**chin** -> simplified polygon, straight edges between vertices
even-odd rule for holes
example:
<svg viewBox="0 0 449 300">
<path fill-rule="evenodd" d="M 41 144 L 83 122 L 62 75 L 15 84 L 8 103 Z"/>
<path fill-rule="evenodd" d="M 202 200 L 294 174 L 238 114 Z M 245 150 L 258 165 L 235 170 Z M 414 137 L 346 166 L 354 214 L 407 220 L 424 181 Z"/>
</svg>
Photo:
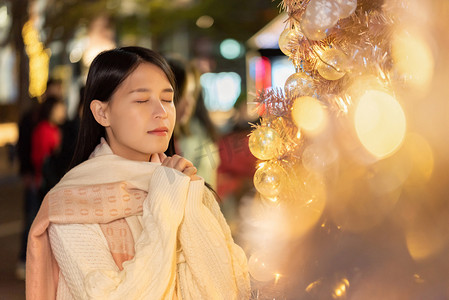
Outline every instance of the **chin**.
<svg viewBox="0 0 449 300">
<path fill-rule="evenodd" d="M 163 153 L 167 150 L 168 146 L 168 142 L 167 145 L 158 147 L 152 147 L 145 152 L 148 153 L 152 153 L 150 154 L 159 153 Z"/>
</svg>

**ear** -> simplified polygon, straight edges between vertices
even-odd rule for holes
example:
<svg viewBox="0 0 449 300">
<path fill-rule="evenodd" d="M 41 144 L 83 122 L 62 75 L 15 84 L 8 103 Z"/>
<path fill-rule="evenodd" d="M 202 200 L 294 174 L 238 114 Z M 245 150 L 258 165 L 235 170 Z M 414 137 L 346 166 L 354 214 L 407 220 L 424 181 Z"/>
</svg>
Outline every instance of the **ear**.
<svg viewBox="0 0 449 300">
<path fill-rule="evenodd" d="M 95 119 L 98 123 L 104 127 L 106 127 L 110 126 L 109 117 L 108 119 L 107 109 L 108 103 L 97 100 L 92 100 L 90 104 L 90 108 Z"/>
</svg>

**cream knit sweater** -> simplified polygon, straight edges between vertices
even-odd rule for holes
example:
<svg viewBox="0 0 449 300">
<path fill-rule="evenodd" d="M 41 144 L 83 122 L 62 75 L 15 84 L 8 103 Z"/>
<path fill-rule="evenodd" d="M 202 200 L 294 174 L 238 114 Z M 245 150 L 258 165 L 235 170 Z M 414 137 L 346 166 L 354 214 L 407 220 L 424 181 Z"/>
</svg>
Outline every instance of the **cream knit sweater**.
<svg viewBox="0 0 449 300">
<path fill-rule="evenodd" d="M 212 193 L 205 187 L 202 180 L 191 182 L 188 177 L 172 169 L 169 177 L 166 167 L 158 166 L 155 170 L 149 185 L 149 195 L 144 202 L 142 216 L 133 216 L 126 218 L 135 242 L 135 255 L 133 259 L 125 262 L 121 272 L 113 259 L 103 232 L 98 224 L 51 224 L 49 230 L 50 243 L 60 269 L 57 293 L 57 299 L 225 299 L 248 299 L 250 291 L 246 257 L 242 249 L 233 242 L 229 228 Z"/>
</svg>

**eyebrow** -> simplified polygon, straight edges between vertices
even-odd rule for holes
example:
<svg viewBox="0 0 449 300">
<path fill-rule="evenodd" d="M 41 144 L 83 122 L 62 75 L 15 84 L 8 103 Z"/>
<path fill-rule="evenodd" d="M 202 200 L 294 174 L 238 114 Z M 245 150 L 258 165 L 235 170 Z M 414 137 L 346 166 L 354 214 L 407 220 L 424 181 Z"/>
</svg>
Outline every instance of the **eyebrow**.
<svg viewBox="0 0 449 300">
<path fill-rule="evenodd" d="M 136 92 L 140 93 L 145 92 L 149 92 L 152 90 L 145 88 L 139 88 L 132 90 L 129 92 L 130 94 Z M 167 92 L 174 93 L 174 90 L 171 88 L 167 88 L 162 91 L 163 92 Z"/>
</svg>

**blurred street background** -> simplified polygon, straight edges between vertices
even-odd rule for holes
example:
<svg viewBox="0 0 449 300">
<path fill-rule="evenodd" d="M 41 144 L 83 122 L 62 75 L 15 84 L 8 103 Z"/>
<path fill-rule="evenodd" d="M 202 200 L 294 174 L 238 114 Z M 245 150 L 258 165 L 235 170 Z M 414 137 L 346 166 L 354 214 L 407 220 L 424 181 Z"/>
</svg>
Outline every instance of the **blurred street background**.
<svg viewBox="0 0 449 300">
<path fill-rule="evenodd" d="M 278 0 L 0 0 L 0 258 L 0 299 L 24 299 L 24 243 L 22 238 L 39 207 L 42 196 L 63 176 L 72 154 L 80 119 L 79 106 L 88 69 L 94 57 L 102 51 L 123 46 L 144 46 L 160 52 L 186 76 L 178 82 L 181 86 L 175 135 L 177 152 L 192 161 L 199 173 L 220 194 L 221 207 L 237 242 L 242 245 L 248 256 L 253 285 L 252 299 L 408 299 L 449 299 L 449 215 L 448 188 L 449 144 L 447 140 L 449 125 L 448 46 L 449 1 L 389 0 Z M 292 99 L 269 93 L 263 98 L 258 92 L 274 87 L 282 94 L 291 74 L 300 75 L 290 88 L 304 95 L 305 73 L 317 76 L 309 87 L 309 103 L 320 104 L 319 114 L 335 113 L 336 117 L 327 123 L 322 135 L 313 136 L 288 118 L 293 116 Z M 383 94 L 395 107 L 370 106 L 358 121 L 367 127 L 374 141 L 384 142 L 396 126 L 400 126 L 402 134 L 390 152 L 375 158 L 356 133 L 354 113 L 358 96 L 378 87 L 377 77 L 390 82 L 389 90 L 398 100 L 377 91 L 365 100 L 372 105 Z M 322 32 L 325 43 L 314 41 L 314 50 L 299 23 L 307 5 L 327 2 L 355 5 L 352 15 L 336 19 L 331 31 Z M 320 52 L 339 47 L 354 50 L 348 64 L 337 70 L 344 77 L 330 78 L 314 69 L 319 63 L 304 64 L 304 55 L 321 56 Z M 259 153 L 259 161 L 251 154 L 248 142 L 254 124 L 263 129 L 253 139 L 251 151 Z M 300 119 L 315 122 L 318 118 L 307 109 Z M 58 141 L 49 145 L 49 137 L 37 129 L 44 127 L 51 131 L 51 139 Z M 386 60 L 371 70 L 367 61 Z M 283 135 L 274 140 L 272 132 L 280 128 Z M 286 149 L 283 154 L 274 148 L 280 145 Z M 375 123 L 382 131 L 371 133 Z M 44 144 L 48 152 L 37 151 Z M 323 12 L 317 8 L 314 13 L 319 17 Z M 401 112 L 399 119 L 391 111 Z"/>
</svg>

